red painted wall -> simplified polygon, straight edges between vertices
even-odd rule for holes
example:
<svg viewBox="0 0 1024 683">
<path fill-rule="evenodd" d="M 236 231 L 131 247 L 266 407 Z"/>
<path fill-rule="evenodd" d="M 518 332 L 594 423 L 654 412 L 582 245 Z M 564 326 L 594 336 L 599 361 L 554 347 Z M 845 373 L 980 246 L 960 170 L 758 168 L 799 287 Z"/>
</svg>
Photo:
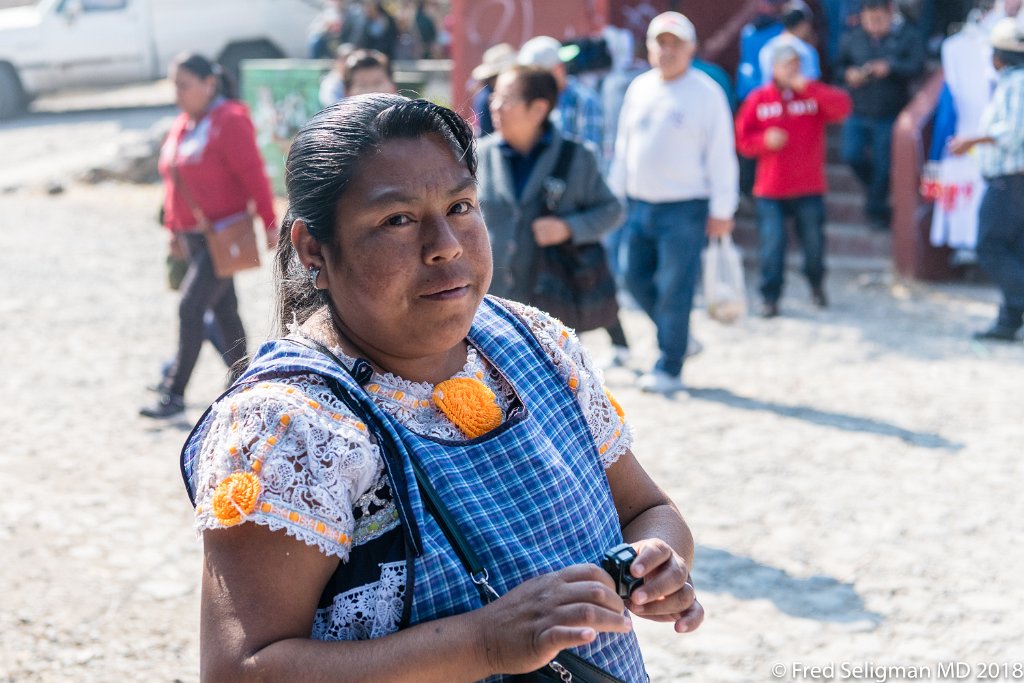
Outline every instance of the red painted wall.
<svg viewBox="0 0 1024 683">
<path fill-rule="evenodd" d="M 526 40 L 539 35 L 548 35 L 561 40 L 578 36 L 597 33 L 607 22 L 608 0 L 452 0 L 452 14 L 456 18 L 453 32 L 452 55 L 454 65 L 452 77 L 454 107 L 465 116 L 471 112 L 471 94 L 467 90 L 472 69 L 480 63 L 484 51 L 489 47 L 504 41 L 518 49 Z"/>
<path fill-rule="evenodd" d="M 730 73 L 734 72 L 738 54 L 737 45 L 739 30 L 752 16 L 756 0 L 574 0 L 452 0 L 451 9 L 456 21 L 453 32 L 452 55 L 454 63 L 452 78 L 454 107 L 466 116 L 470 113 L 471 85 L 470 71 L 481 61 L 484 50 L 495 44 L 506 41 L 517 48 L 530 38 L 539 35 L 549 35 L 559 39 L 596 34 L 608 23 L 631 29 L 642 46 L 647 25 L 658 13 L 669 10 L 681 11 L 689 17 L 696 26 L 703 56 L 724 66 Z"/>
</svg>

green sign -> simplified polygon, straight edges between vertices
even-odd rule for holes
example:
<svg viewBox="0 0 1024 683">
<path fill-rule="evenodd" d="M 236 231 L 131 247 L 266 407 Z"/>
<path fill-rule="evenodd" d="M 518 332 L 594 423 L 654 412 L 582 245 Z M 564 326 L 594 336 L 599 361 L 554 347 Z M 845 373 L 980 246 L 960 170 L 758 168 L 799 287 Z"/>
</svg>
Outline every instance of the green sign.
<svg viewBox="0 0 1024 683">
<path fill-rule="evenodd" d="M 276 194 L 283 196 L 285 192 L 284 173 L 285 160 L 293 138 L 298 129 L 321 109 L 319 102 L 319 88 L 322 75 L 330 65 L 330 61 L 272 59 L 268 60 L 244 60 L 241 65 L 241 93 L 243 101 L 249 106 L 256 133 L 257 143 L 265 163 L 266 171 Z"/>
</svg>

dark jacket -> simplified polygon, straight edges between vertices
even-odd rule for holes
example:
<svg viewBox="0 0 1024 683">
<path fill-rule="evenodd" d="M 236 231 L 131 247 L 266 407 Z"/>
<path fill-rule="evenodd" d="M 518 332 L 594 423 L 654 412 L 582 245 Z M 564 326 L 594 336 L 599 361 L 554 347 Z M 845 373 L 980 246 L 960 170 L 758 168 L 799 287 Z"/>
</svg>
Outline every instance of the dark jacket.
<svg viewBox="0 0 1024 683">
<path fill-rule="evenodd" d="M 491 242 L 494 264 L 494 271 L 490 294 L 530 304 L 539 251 L 532 232 L 532 221 L 545 214 L 543 184 L 553 171 L 564 139 L 556 133 L 551 144 L 540 153 L 520 198 L 516 199 L 511 163 L 501 149 L 502 138 L 496 133 L 479 142 L 478 194 Z M 597 159 L 592 148 L 583 144 L 578 144 L 568 170 L 565 190 L 554 213 L 569 225 L 575 244 L 598 243 L 604 235 L 618 226 L 624 209 L 609 189 L 601 175 Z"/>
<path fill-rule="evenodd" d="M 872 79 L 860 88 L 849 88 L 853 102 L 853 113 L 857 116 L 881 119 L 894 119 L 908 102 L 910 97 L 910 82 L 923 71 L 925 53 L 923 45 L 917 33 L 907 23 L 896 27 L 885 37 L 879 40 L 872 38 L 860 27 L 850 29 L 842 36 L 836 61 L 836 67 L 839 77 L 845 80 L 844 74 L 849 67 L 859 67 L 868 62 L 880 59 L 888 61 L 891 73 L 884 79 Z"/>
</svg>

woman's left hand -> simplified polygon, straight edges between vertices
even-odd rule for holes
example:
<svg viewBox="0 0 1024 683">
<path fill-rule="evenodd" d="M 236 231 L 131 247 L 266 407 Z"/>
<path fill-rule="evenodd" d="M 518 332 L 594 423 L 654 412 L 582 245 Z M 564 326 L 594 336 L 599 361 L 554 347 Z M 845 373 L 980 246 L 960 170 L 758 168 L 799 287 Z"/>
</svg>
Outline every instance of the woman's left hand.
<svg viewBox="0 0 1024 683">
<path fill-rule="evenodd" d="M 644 579 L 644 583 L 635 590 L 625 605 L 634 615 L 659 622 L 674 622 L 675 630 L 680 633 L 690 632 L 699 627 L 704 617 L 704 611 L 695 594 L 695 590 L 685 560 L 661 539 L 654 538 L 641 540 L 631 544 L 637 550 L 637 556 L 631 567 L 632 576 Z"/>
</svg>

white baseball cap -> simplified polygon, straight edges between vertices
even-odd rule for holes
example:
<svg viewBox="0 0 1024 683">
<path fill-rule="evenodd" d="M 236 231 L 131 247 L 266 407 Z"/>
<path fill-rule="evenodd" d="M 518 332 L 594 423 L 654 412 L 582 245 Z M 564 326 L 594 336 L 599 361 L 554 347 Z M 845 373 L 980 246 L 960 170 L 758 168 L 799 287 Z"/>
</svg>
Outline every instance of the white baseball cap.
<svg viewBox="0 0 1024 683">
<path fill-rule="evenodd" d="M 547 69 L 552 69 L 558 65 L 572 60 L 579 54 L 580 48 L 576 45 L 563 46 L 561 42 L 550 36 L 538 36 L 529 40 L 520 48 L 518 56 L 518 64 L 528 66 L 537 66 Z"/>
<path fill-rule="evenodd" d="M 507 68 L 516 64 L 517 54 L 514 48 L 507 43 L 500 43 L 489 48 L 484 52 L 481 63 L 470 73 L 475 80 L 482 81 L 498 75 Z"/>
<path fill-rule="evenodd" d="M 772 47 L 769 62 L 772 67 L 795 58 L 800 59 L 800 54 L 793 42 L 788 40 L 778 40 Z"/>
<path fill-rule="evenodd" d="M 659 34 L 667 33 L 675 36 L 685 42 L 696 43 L 696 31 L 692 22 L 686 17 L 680 13 L 672 11 L 668 11 L 656 16 L 649 25 L 647 32 L 647 40 L 655 40 Z"/>
</svg>

